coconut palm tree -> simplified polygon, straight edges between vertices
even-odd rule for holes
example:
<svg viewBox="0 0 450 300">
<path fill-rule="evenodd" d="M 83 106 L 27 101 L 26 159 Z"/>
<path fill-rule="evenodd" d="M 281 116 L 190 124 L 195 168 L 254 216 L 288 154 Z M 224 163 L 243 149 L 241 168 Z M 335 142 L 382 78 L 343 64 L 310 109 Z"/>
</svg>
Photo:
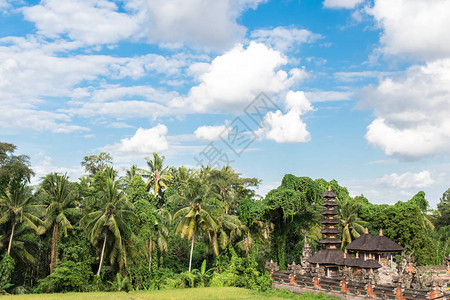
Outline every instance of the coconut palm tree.
<svg viewBox="0 0 450 300">
<path fill-rule="evenodd" d="M 101 203 L 101 208 L 84 216 L 81 221 L 81 224 L 85 225 L 89 235 L 90 242 L 95 246 L 97 246 L 99 239 L 103 239 L 103 245 L 101 251 L 100 261 L 97 275 L 100 275 L 105 253 L 105 249 L 108 241 L 111 246 L 109 250 L 110 261 L 113 265 L 119 256 L 119 267 L 126 261 L 123 237 L 125 233 L 131 233 L 130 229 L 124 220 L 126 216 L 134 217 L 135 216 L 124 192 L 118 188 L 118 183 L 111 178 L 107 178 L 105 187 L 97 194 L 97 198 Z"/>
<path fill-rule="evenodd" d="M 153 160 L 146 158 L 147 164 L 150 170 L 141 170 L 144 178 L 148 178 L 146 185 L 146 189 L 149 191 L 153 186 L 154 194 L 155 199 L 162 187 L 167 189 L 166 181 L 170 180 L 170 176 L 168 172 L 168 167 L 163 167 L 163 163 L 165 158 L 164 156 L 160 156 L 155 152 L 153 155 Z"/>
<path fill-rule="evenodd" d="M 12 185 L 9 185 L 5 190 L 1 191 L 0 198 L 0 209 L 1 213 L 0 224 L 4 224 L 11 221 L 11 231 L 8 246 L 7 253 L 10 254 L 16 227 L 17 223 L 24 223 L 29 227 L 37 231 L 37 227 L 41 222 L 40 218 L 43 213 L 44 206 L 35 204 L 32 203 L 33 196 L 31 192 L 31 188 L 23 182 Z"/>
<path fill-rule="evenodd" d="M 51 251 L 50 272 L 52 273 L 57 264 L 58 259 L 57 250 L 57 246 L 60 228 L 64 230 L 65 237 L 67 237 L 67 230 L 73 227 L 66 215 L 67 211 L 74 203 L 77 198 L 77 193 L 68 179 L 68 175 L 60 175 L 56 173 L 51 173 L 45 177 L 41 185 L 40 190 L 44 196 L 47 196 L 45 201 L 47 205 L 45 216 L 45 220 L 38 228 L 38 233 L 41 234 L 52 228 L 52 244 Z"/>
<path fill-rule="evenodd" d="M 203 208 L 202 204 L 203 200 L 209 193 L 209 189 L 207 185 L 202 184 L 197 180 L 192 180 L 185 186 L 183 196 L 177 195 L 171 199 L 173 200 L 177 197 L 188 199 L 191 204 L 177 211 L 174 216 L 174 220 L 176 221 L 175 231 L 180 234 L 183 239 L 185 237 L 191 241 L 191 246 L 189 262 L 189 273 L 192 269 L 192 258 L 195 239 L 202 231 L 208 234 L 217 230 L 217 224 L 209 212 Z M 210 241 L 213 238 L 209 235 Z"/>
<path fill-rule="evenodd" d="M 340 223 L 342 227 L 342 239 L 341 248 L 343 248 L 345 244 L 351 243 L 353 239 L 357 238 L 364 232 L 364 228 L 367 222 L 364 221 L 359 218 L 358 213 L 361 208 L 361 203 L 354 201 L 349 201 L 348 197 L 341 200 L 337 197 L 339 215 L 340 219 Z"/>
<path fill-rule="evenodd" d="M 152 255 L 156 247 L 159 249 L 160 253 L 168 253 L 168 247 L 169 225 L 172 221 L 172 217 L 170 213 L 167 209 L 162 208 L 157 210 L 156 214 L 154 216 L 149 228 L 150 234 L 148 241 L 149 257 L 149 270 L 151 269 Z"/>
</svg>

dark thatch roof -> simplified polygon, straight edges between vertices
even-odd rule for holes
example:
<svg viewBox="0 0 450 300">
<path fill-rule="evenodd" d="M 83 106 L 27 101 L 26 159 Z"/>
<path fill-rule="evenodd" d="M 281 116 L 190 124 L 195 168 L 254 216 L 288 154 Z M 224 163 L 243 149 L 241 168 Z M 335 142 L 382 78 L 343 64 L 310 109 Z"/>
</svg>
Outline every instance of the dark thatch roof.
<svg viewBox="0 0 450 300">
<path fill-rule="evenodd" d="M 344 266 L 353 267 L 358 267 L 359 264 L 358 263 L 357 259 L 352 258 L 351 256 L 347 254 L 348 255 L 344 255 L 347 257 L 344 257 Z"/>
<path fill-rule="evenodd" d="M 339 212 L 333 209 L 330 210 L 328 209 L 321 212 L 322 215 L 335 215 L 339 214 Z"/>
<path fill-rule="evenodd" d="M 450 261 L 450 255 L 445 259 L 448 261 Z"/>
<path fill-rule="evenodd" d="M 321 230 L 321 233 L 324 234 L 336 234 L 340 233 L 340 230 L 337 228 L 325 228 Z"/>
<path fill-rule="evenodd" d="M 322 196 L 324 198 L 335 198 L 338 196 L 335 193 L 329 190 L 325 192 Z"/>
<path fill-rule="evenodd" d="M 339 249 L 321 249 L 309 259 L 309 262 L 313 264 L 326 264 L 339 265 L 343 265 L 344 260 L 343 255 L 344 257 L 344 253 Z"/>
<path fill-rule="evenodd" d="M 365 233 L 356 239 L 346 246 L 346 249 L 349 250 L 354 251 L 358 251 L 365 250 L 366 244 L 374 238 L 375 237 L 368 233 Z"/>
<path fill-rule="evenodd" d="M 361 262 L 359 266 L 362 268 L 369 269 L 377 269 L 383 267 L 378 262 L 372 259 L 368 259 L 366 260 Z"/>
<path fill-rule="evenodd" d="M 338 203 L 335 201 L 331 200 L 327 200 L 323 202 L 322 205 L 323 206 L 338 206 Z"/>
<path fill-rule="evenodd" d="M 340 244 L 341 242 L 341 240 L 336 238 L 327 238 L 320 240 L 319 243 L 324 244 Z"/>
<path fill-rule="evenodd" d="M 388 252 L 399 252 L 403 251 L 403 247 L 402 247 L 387 237 L 382 235 L 375 237 L 368 242 L 363 250 L 369 251 Z"/>
<path fill-rule="evenodd" d="M 325 219 L 321 221 L 321 224 L 339 224 L 339 220 L 333 219 Z"/>
</svg>

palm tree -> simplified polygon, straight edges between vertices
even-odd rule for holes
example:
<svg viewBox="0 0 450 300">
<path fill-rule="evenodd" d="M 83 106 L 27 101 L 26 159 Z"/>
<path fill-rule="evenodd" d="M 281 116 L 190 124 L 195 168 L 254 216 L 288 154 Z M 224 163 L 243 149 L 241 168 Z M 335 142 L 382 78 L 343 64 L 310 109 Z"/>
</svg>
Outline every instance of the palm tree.
<svg viewBox="0 0 450 300">
<path fill-rule="evenodd" d="M 57 250 L 57 246 L 60 228 L 64 229 L 65 237 L 67 237 L 67 230 L 73 227 L 65 214 L 69 208 L 77 198 L 77 193 L 69 181 L 67 175 L 60 175 L 56 173 L 51 173 L 45 177 L 41 185 L 41 192 L 47 197 L 46 201 L 48 205 L 46 209 L 45 220 L 38 228 L 38 233 L 41 234 L 45 233 L 48 229 L 52 228 L 52 244 L 51 253 L 50 272 L 52 273 L 57 264 L 58 259 Z"/>
<path fill-rule="evenodd" d="M 85 225 L 89 235 L 90 242 L 96 247 L 99 239 L 103 236 L 103 243 L 97 275 L 100 275 L 106 247 L 107 241 L 111 240 L 110 244 L 113 243 L 112 248 L 109 253 L 111 265 L 114 263 L 119 255 L 120 267 L 122 262 L 126 263 L 126 259 L 123 238 L 123 234 L 132 232 L 124 220 L 124 217 L 129 216 L 134 217 L 135 215 L 131 209 L 131 205 L 127 200 L 126 196 L 123 191 L 118 188 L 118 183 L 112 179 L 108 177 L 106 184 L 96 197 L 101 201 L 101 208 L 84 216 L 81 221 L 81 224 Z"/>
<path fill-rule="evenodd" d="M 337 197 L 339 215 L 340 217 L 340 223 L 342 227 L 342 239 L 341 248 L 343 248 L 345 244 L 351 243 L 353 239 L 358 238 L 364 231 L 364 227 L 367 223 L 359 218 L 358 213 L 360 209 L 362 204 L 355 201 L 349 201 L 348 197 L 341 200 Z"/>
<path fill-rule="evenodd" d="M 180 210 L 175 213 L 174 218 L 176 222 L 175 231 L 180 234 L 183 239 L 185 237 L 189 240 L 191 240 L 191 246 L 189 262 L 189 273 L 192 269 L 192 259 L 195 237 L 202 231 L 206 233 L 215 232 L 217 229 L 217 225 L 209 212 L 202 207 L 202 200 L 208 195 L 209 191 L 208 187 L 196 180 L 193 180 L 185 186 L 184 195 L 175 197 L 187 198 L 190 202 L 190 205 L 180 209 Z M 209 240 L 212 240 L 211 235 Z"/>
<path fill-rule="evenodd" d="M 140 170 L 144 173 L 143 177 L 149 178 L 146 184 L 146 189 L 149 191 L 153 186 L 154 194 L 155 199 L 163 186 L 166 190 L 167 188 L 166 181 L 170 180 L 170 176 L 168 172 L 168 167 L 163 168 L 163 164 L 165 157 L 163 156 L 160 157 L 156 152 L 153 155 L 153 160 L 146 158 L 148 166 L 150 170 Z"/>
<path fill-rule="evenodd" d="M 162 208 L 157 211 L 150 225 L 150 235 L 148 240 L 149 256 L 149 270 L 151 270 L 152 254 L 156 247 L 156 245 L 161 253 L 168 252 L 168 243 L 169 229 L 168 225 L 171 223 L 172 219 L 170 212 L 166 209 Z"/>
<path fill-rule="evenodd" d="M 233 242 L 236 238 L 241 237 L 243 232 L 246 230 L 246 226 L 242 224 L 238 217 L 234 215 L 224 214 L 223 211 L 218 211 L 214 213 L 216 214 L 215 220 L 217 225 L 216 231 L 210 233 L 213 237 L 211 242 L 213 250 L 215 255 L 219 255 L 219 249 L 225 249 L 229 244 L 229 242 Z"/>
<path fill-rule="evenodd" d="M 37 231 L 37 224 L 42 223 L 39 218 L 42 214 L 43 209 L 43 205 L 37 205 L 32 203 L 33 196 L 31 192 L 31 188 L 26 185 L 26 183 L 22 182 L 13 185 L 9 185 L 4 191 L 1 191 L 0 198 L 0 210 L 2 213 L 0 220 L 0 224 L 4 224 L 10 221 L 12 226 L 9 240 L 7 253 L 10 254 L 17 222 L 21 223 L 24 222 L 29 227 Z"/>
</svg>

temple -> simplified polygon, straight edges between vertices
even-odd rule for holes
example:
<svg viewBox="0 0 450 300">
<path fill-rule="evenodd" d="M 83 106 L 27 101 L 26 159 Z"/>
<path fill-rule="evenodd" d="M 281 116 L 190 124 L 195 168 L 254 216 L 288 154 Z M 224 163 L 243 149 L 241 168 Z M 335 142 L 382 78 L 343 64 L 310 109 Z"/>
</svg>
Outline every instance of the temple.
<svg viewBox="0 0 450 300">
<path fill-rule="evenodd" d="M 403 247 L 385 236 L 382 230 L 375 236 L 369 233 L 367 227 L 363 234 L 347 245 L 344 251 L 341 250 L 341 240 L 337 237 L 340 233 L 336 198 L 338 196 L 329 188 L 323 195 L 324 200 L 322 204 L 326 209 L 321 212 L 323 220 L 321 221 L 323 238 L 320 242 L 320 250 L 314 254 L 312 246 L 307 240 L 306 235 L 300 265 L 293 263 L 289 265 L 288 270 L 280 270 L 277 264 L 272 261 L 266 265 L 270 272 L 274 287 L 293 291 L 299 293 L 310 291 L 315 292 L 322 292 L 342 298 L 361 299 L 371 298 L 386 299 L 450 299 L 445 297 L 450 293 L 450 256 L 446 258 L 447 265 L 433 273 L 428 270 L 426 275 L 420 268 L 416 266 L 411 256 L 403 254 Z M 394 259 L 395 255 L 401 256 L 400 262 L 396 263 Z"/>
</svg>

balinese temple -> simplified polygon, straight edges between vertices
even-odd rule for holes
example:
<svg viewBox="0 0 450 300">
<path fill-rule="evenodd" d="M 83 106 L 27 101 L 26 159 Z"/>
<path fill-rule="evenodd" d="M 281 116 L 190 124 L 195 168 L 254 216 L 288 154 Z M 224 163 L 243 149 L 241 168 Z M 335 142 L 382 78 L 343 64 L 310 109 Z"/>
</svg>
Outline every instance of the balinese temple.
<svg viewBox="0 0 450 300">
<path fill-rule="evenodd" d="M 403 252 L 403 247 L 394 242 L 383 234 L 382 229 L 377 237 L 370 234 L 366 227 L 365 233 L 346 246 L 346 250 L 357 253 L 365 260 L 370 258 L 380 263 L 387 262 L 392 262 L 393 256 L 395 254 Z"/>
<path fill-rule="evenodd" d="M 334 208 L 338 205 L 334 199 L 338 196 L 332 191 L 330 186 L 327 191 L 323 195 L 324 201 L 322 205 L 327 208 L 321 213 L 324 218 L 321 222 L 323 227 L 321 231 L 325 238 L 319 242 L 321 245 L 321 249 L 309 259 L 309 263 L 320 266 L 325 268 L 325 276 L 330 277 L 334 276 L 338 274 L 338 267 L 344 265 L 344 253 L 340 248 L 341 240 L 336 237 L 340 232 L 338 228 L 339 220 L 335 219 L 335 216 L 338 215 L 338 211 Z"/>
</svg>

